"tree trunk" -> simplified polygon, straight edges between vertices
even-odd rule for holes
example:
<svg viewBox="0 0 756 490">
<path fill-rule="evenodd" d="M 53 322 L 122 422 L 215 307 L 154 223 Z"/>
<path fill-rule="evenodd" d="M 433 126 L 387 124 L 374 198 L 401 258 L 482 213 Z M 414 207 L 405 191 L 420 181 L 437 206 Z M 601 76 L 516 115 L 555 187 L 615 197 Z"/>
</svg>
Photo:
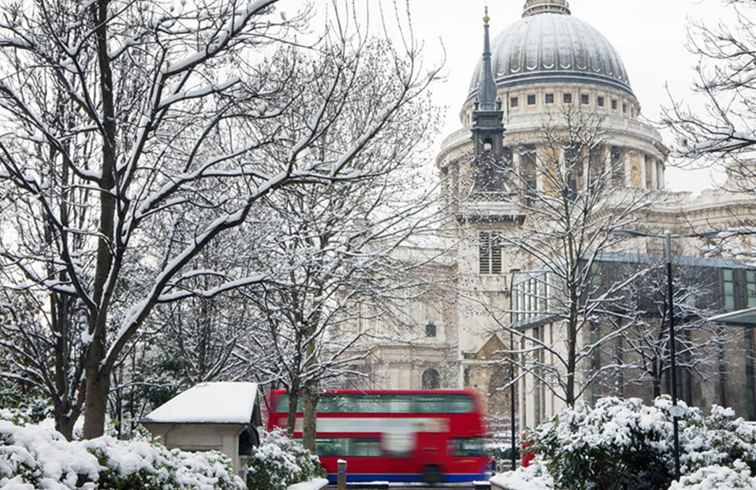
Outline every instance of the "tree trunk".
<svg viewBox="0 0 756 490">
<path fill-rule="evenodd" d="M 654 366 L 652 374 L 652 378 L 653 398 L 655 399 L 661 396 L 662 388 L 662 384 L 661 373 L 657 366 L 658 366 L 657 360 L 654 358 Z"/>
<path fill-rule="evenodd" d="M 83 439 L 89 439 L 96 438 L 103 435 L 105 426 L 109 388 L 109 375 L 105 374 L 106 368 L 100 368 L 99 362 L 93 366 L 87 365 L 86 386 L 85 417 L 83 432 Z"/>
<path fill-rule="evenodd" d="M 568 407 L 572 408 L 575 404 L 575 376 L 577 361 L 577 330 L 575 322 L 570 319 L 568 327 L 568 338 L 567 345 L 568 349 L 567 356 L 567 377 L 565 395 L 565 401 Z"/>
<path fill-rule="evenodd" d="M 292 384 L 291 388 L 289 391 L 289 404 L 287 418 L 287 433 L 289 437 L 293 436 L 294 430 L 295 430 L 298 407 L 299 398 L 300 392 L 299 384 L 300 383 L 296 382 Z"/>
<path fill-rule="evenodd" d="M 73 432 L 75 424 L 78 418 L 78 416 L 74 418 L 63 413 L 60 409 L 56 407 L 55 412 L 55 430 L 62 434 L 65 438 L 69 441 L 73 440 Z"/>
<path fill-rule="evenodd" d="M 303 446 L 314 454 L 316 449 L 316 428 L 317 424 L 316 415 L 316 411 L 318 400 L 318 392 L 317 383 L 308 383 L 304 391 L 304 412 L 303 435 Z"/>
<path fill-rule="evenodd" d="M 97 54 L 100 77 L 99 82 L 102 100 L 102 175 L 100 184 L 102 188 L 99 197 L 100 214 L 99 221 L 100 237 L 98 241 L 93 297 L 94 303 L 90 333 L 93 338 L 87 353 L 86 370 L 86 388 L 84 438 L 88 439 L 101 436 L 104 432 L 110 377 L 110 366 L 103 365 L 106 353 L 106 334 L 110 292 L 106 288 L 112 288 L 112 284 L 107 284 L 111 271 L 113 258 L 115 215 L 116 210 L 115 199 L 110 191 L 115 187 L 116 167 L 116 113 L 114 101 L 113 80 L 108 49 L 108 0 L 99 0 L 91 6 L 92 16 L 96 26 Z"/>
</svg>

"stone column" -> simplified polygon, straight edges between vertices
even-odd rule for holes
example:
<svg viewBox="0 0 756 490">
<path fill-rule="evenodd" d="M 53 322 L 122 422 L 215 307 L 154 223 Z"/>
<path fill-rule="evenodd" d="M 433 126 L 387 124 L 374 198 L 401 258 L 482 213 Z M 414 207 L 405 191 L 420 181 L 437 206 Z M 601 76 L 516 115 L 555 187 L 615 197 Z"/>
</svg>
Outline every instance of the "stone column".
<svg viewBox="0 0 756 490">
<path fill-rule="evenodd" d="M 646 189 L 647 177 L 647 168 L 645 155 L 641 153 L 638 153 L 638 160 L 640 164 L 640 188 L 648 190 L 652 189 Z"/>
<path fill-rule="evenodd" d="M 516 145 L 511 145 L 512 153 L 512 170 L 514 178 L 513 177 L 512 183 L 513 187 L 512 192 L 516 192 L 520 200 L 524 197 L 524 190 L 523 182 L 524 176 L 521 171 L 520 147 Z"/>
<path fill-rule="evenodd" d="M 606 176 L 609 180 L 610 185 L 613 185 L 614 177 L 614 170 L 612 165 L 611 156 L 611 145 L 603 145 L 604 160 L 605 166 L 605 172 Z"/>
</svg>

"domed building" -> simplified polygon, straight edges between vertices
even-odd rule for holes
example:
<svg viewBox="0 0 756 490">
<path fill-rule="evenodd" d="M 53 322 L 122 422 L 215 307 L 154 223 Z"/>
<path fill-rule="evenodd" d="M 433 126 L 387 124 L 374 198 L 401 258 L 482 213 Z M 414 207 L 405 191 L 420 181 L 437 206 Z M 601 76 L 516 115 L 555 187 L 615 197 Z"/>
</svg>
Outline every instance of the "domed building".
<svg viewBox="0 0 756 490">
<path fill-rule="evenodd" d="M 376 335 L 365 368 L 373 388 L 421 389 L 472 387 L 483 393 L 494 430 L 508 426 L 511 408 L 508 384 L 512 376 L 504 354 L 510 341 L 501 324 L 514 325 L 514 320 L 495 316 L 491 312 L 523 309 L 521 304 L 510 308 L 511 270 L 532 270 L 534 261 L 521 254 L 509 253 L 495 243 L 503 235 L 521 233 L 533 209 L 528 193 L 561 193 L 550 177 L 569 165 L 567 192 L 579 193 L 591 190 L 596 178 L 604 179 L 616 195 L 634 192 L 654 196 L 655 204 L 638 209 L 645 229 L 689 233 L 691 226 L 698 232 L 731 225 L 734 209 L 756 216 L 756 203 L 752 197 L 713 191 L 697 195 L 665 191 L 665 170 L 669 153 L 659 133 L 641 118 L 642 111 L 620 54 L 600 31 L 574 16 L 567 0 L 526 0 L 521 18 L 492 38 L 490 17 L 484 16 L 483 56 L 475 71 L 460 116 L 461 128 L 445 138 L 436 160 L 449 219 L 437 242 L 403 249 L 406 260 L 421 260 L 438 286 L 407 302 L 405 326 L 398 335 Z M 737 394 L 750 385 L 752 404 L 742 412 L 756 412 L 752 330 L 738 333 L 752 349 L 726 368 L 720 363 L 717 381 L 706 387 L 690 387 L 686 396 L 698 405 L 737 401 Z M 533 376 L 521 375 L 517 384 L 517 426 L 533 426 L 559 411 L 565 403 L 548 393 Z M 570 121 L 581 119 L 574 115 L 588 115 L 601 131 L 579 156 L 571 155 L 570 143 L 550 141 L 550 135 L 571 132 Z M 559 325 L 539 321 L 525 334 L 547 344 L 560 337 Z M 701 256 L 707 248 L 706 240 L 692 238 L 675 242 L 675 255 Z M 639 254 L 661 255 L 661 241 L 654 238 L 636 238 L 627 242 Z M 736 262 L 699 263 L 710 270 L 728 268 L 732 277 L 751 278 Z M 652 398 L 652 392 L 642 385 L 622 390 L 622 395 Z M 383 333 L 390 328 L 374 318 L 359 328 Z M 737 305 L 748 306 L 751 294 L 744 293 Z M 594 397 L 603 393 L 587 390 L 581 396 Z M 754 273 L 753 300 L 756 305 L 756 277 Z M 752 287 L 746 278 L 739 291 Z"/>
</svg>

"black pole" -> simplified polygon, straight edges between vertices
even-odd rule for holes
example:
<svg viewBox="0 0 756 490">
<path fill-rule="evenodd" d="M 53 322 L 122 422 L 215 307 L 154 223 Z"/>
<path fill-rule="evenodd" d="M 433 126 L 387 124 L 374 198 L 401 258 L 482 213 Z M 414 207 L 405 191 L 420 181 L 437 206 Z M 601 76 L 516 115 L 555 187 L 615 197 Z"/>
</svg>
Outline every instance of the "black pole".
<svg viewBox="0 0 756 490">
<path fill-rule="evenodd" d="M 515 378 L 514 351 L 515 347 L 514 342 L 514 301 L 514 277 L 517 271 L 513 270 L 510 273 L 510 363 L 510 414 L 511 448 L 510 454 L 511 456 L 512 471 L 517 470 L 516 441 L 516 430 L 515 426 L 516 414 L 516 406 L 515 408 L 516 396 Z"/>
<path fill-rule="evenodd" d="M 676 347 L 674 317 L 673 280 L 672 257 L 671 236 L 668 232 L 666 236 L 667 280 L 669 330 L 670 359 L 672 394 L 673 408 L 672 406 L 673 422 L 674 446 L 675 478 L 679 480 L 680 476 L 680 463 L 679 432 L 678 417 L 676 416 L 678 400 L 676 368 Z"/>
</svg>

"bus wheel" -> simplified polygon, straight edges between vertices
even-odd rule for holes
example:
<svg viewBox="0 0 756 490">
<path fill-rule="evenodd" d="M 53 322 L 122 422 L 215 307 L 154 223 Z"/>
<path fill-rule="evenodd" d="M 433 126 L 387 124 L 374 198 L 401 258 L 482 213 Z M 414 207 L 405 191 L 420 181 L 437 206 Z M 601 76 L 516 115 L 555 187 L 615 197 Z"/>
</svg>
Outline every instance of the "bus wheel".
<svg viewBox="0 0 756 490">
<path fill-rule="evenodd" d="M 439 484 L 442 480 L 442 475 L 440 467 L 436 465 L 428 465 L 424 467 L 423 476 L 425 483 L 430 484 Z"/>
</svg>

